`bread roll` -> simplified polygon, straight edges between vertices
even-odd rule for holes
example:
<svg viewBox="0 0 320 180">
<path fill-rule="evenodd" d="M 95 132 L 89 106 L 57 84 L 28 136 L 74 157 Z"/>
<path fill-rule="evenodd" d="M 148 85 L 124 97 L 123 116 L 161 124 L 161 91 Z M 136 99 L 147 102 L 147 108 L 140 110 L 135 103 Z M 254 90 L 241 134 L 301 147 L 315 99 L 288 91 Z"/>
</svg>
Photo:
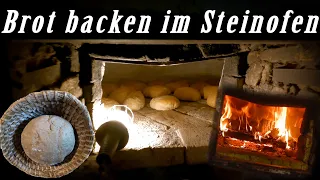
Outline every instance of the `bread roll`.
<svg viewBox="0 0 320 180">
<path fill-rule="evenodd" d="M 109 96 L 109 98 L 114 100 L 121 104 L 123 104 L 124 101 L 131 92 L 135 90 L 131 87 L 132 88 L 123 86 L 119 88 L 112 92 Z"/>
<path fill-rule="evenodd" d="M 111 94 L 110 93 L 119 88 L 119 85 L 115 83 L 102 83 L 103 97 L 107 97 Z"/>
<path fill-rule="evenodd" d="M 166 110 L 170 110 L 178 108 L 180 104 L 180 101 L 175 97 L 171 95 L 164 95 L 166 96 L 162 96 L 154 98 L 150 101 L 150 106 L 152 109 L 164 111 Z"/>
<path fill-rule="evenodd" d="M 66 120 L 58 116 L 50 115 L 44 115 L 38 117 L 31 120 L 24 129 L 21 135 L 21 144 L 27 156 L 32 160 L 40 164 L 47 165 L 54 165 L 63 162 L 66 156 L 67 156 L 73 151 L 75 144 L 75 136 L 73 128 L 71 124 Z"/>
<path fill-rule="evenodd" d="M 141 109 L 145 106 L 145 98 L 141 91 L 133 91 L 135 92 L 131 92 L 127 97 L 123 104 L 123 105 L 127 105 L 131 110 L 136 111 L 137 111 Z"/>
<path fill-rule="evenodd" d="M 210 86 L 210 84 L 204 81 L 198 81 L 200 82 L 196 82 L 192 84 L 191 85 L 190 87 L 197 89 L 200 93 L 203 98 L 204 96 L 203 88 L 206 86 Z"/>
<path fill-rule="evenodd" d="M 203 88 L 204 94 L 204 99 L 207 99 L 210 94 L 217 94 L 218 88 L 218 86 L 206 86 Z"/>
<path fill-rule="evenodd" d="M 127 87 L 133 89 L 137 91 L 142 91 L 143 89 L 147 87 L 148 86 L 144 83 L 139 81 L 124 81 L 126 82 L 122 83 L 121 87 Z"/>
<path fill-rule="evenodd" d="M 120 105 L 120 103 L 112 99 L 108 98 L 102 98 L 101 101 L 101 103 L 103 103 L 105 110 L 108 110 L 115 105 Z"/>
<path fill-rule="evenodd" d="M 178 98 L 179 100 L 190 101 L 199 101 L 201 99 L 201 95 L 199 91 L 198 90 L 191 87 L 180 87 L 182 88 L 177 88 L 174 93 L 174 96 Z"/>
<path fill-rule="evenodd" d="M 165 95 L 169 95 L 171 93 L 170 89 L 165 86 L 157 85 L 153 85 L 155 86 L 150 86 L 146 88 L 143 90 L 143 94 L 147 97 L 153 98 Z"/>
<path fill-rule="evenodd" d="M 171 82 L 166 84 L 166 88 L 167 87 L 172 91 L 170 92 L 174 92 L 177 88 L 184 87 L 189 87 L 189 85 L 188 81 L 184 80 L 179 80 L 181 81 L 177 81 Z"/>
<path fill-rule="evenodd" d="M 216 103 L 217 93 L 215 94 L 209 94 L 208 98 L 207 99 L 207 105 L 211 107 L 216 108 Z"/>
</svg>

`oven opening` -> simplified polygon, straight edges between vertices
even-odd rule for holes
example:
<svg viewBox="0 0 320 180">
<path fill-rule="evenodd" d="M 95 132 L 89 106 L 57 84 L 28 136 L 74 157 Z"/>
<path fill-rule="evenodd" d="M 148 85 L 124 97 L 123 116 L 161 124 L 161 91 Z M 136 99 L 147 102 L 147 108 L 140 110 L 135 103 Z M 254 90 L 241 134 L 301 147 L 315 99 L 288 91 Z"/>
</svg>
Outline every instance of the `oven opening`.
<svg viewBox="0 0 320 180">
<path fill-rule="evenodd" d="M 251 153 L 268 158 L 273 158 L 291 161 L 300 161 L 298 154 L 299 152 L 299 146 L 303 146 L 300 141 L 302 134 L 301 128 L 306 108 L 273 106 L 267 106 L 240 99 L 229 95 L 225 95 L 222 108 L 222 114 L 220 120 L 217 147 L 228 148 L 233 150 L 236 152 Z M 274 164 L 266 163 L 268 165 L 272 165 Z"/>
</svg>

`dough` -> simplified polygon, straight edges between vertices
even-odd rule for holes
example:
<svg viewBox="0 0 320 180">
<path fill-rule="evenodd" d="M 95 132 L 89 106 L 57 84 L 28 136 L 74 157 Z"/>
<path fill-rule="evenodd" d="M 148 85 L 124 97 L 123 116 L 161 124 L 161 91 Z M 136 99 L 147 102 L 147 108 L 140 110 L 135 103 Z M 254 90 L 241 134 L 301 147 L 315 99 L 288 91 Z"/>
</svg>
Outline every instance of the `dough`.
<svg viewBox="0 0 320 180">
<path fill-rule="evenodd" d="M 200 93 L 203 98 L 204 94 L 203 89 L 205 86 L 210 86 L 210 84 L 204 81 L 198 81 L 200 82 L 196 82 L 192 84 L 191 85 L 190 87 L 197 89 Z"/>
<path fill-rule="evenodd" d="M 208 98 L 207 99 L 207 105 L 211 107 L 216 108 L 216 103 L 217 93 L 213 94 L 209 94 Z"/>
<path fill-rule="evenodd" d="M 112 99 L 108 98 L 102 98 L 101 101 L 102 104 L 103 102 L 105 110 L 107 110 L 111 108 L 112 106 L 116 105 L 120 105 L 118 102 Z"/>
<path fill-rule="evenodd" d="M 203 88 L 204 94 L 204 99 L 207 99 L 209 95 L 214 94 L 212 95 L 217 94 L 218 88 L 218 86 L 206 86 Z"/>
<path fill-rule="evenodd" d="M 126 98 L 129 94 L 130 93 L 133 91 L 134 91 L 134 89 L 129 87 L 128 87 L 123 86 L 119 88 L 112 92 L 109 96 L 109 98 L 114 100 L 121 104 L 123 103 Z"/>
<path fill-rule="evenodd" d="M 119 85 L 115 83 L 102 83 L 103 97 L 109 97 L 107 96 L 111 94 L 110 93 L 119 88 Z"/>
<path fill-rule="evenodd" d="M 170 92 L 174 92 L 177 88 L 184 87 L 189 87 L 189 85 L 188 81 L 184 80 L 180 80 L 182 81 L 177 81 L 171 82 L 166 84 L 166 88 L 167 87 L 172 91 Z"/>
<path fill-rule="evenodd" d="M 170 110 L 178 108 L 180 104 L 180 101 L 175 97 L 171 95 L 164 95 L 166 96 L 162 96 L 154 98 L 150 101 L 150 106 L 152 109 L 164 111 L 166 110 Z"/>
<path fill-rule="evenodd" d="M 177 88 L 174 93 L 174 96 L 178 98 L 179 100 L 190 101 L 199 101 L 201 99 L 201 95 L 199 91 L 198 90 L 191 87 L 180 87 L 182 88 Z"/>
<path fill-rule="evenodd" d="M 71 124 L 66 120 L 58 116 L 52 115 L 44 115 L 38 117 L 31 120 L 24 129 L 21 135 L 21 143 L 25 153 L 32 160 L 38 163 L 46 165 L 54 165 L 63 162 L 66 156 L 67 156 L 73 151 L 75 144 L 75 136 L 73 128 Z"/>
<path fill-rule="evenodd" d="M 131 88 L 137 91 L 141 91 L 148 86 L 144 83 L 139 81 L 127 81 L 123 83 L 122 83 L 121 87 L 126 87 Z"/>
<path fill-rule="evenodd" d="M 147 97 L 153 98 L 165 95 L 169 95 L 171 93 L 170 89 L 165 86 L 157 85 L 153 85 L 155 86 L 149 86 L 143 90 L 143 94 Z"/>
<path fill-rule="evenodd" d="M 127 97 L 123 104 L 123 105 L 127 105 L 131 110 L 136 111 L 140 110 L 141 109 L 145 106 L 145 98 L 142 92 L 140 91 L 133 91 L 135 92 L 131 92 Z"/>
</svg>

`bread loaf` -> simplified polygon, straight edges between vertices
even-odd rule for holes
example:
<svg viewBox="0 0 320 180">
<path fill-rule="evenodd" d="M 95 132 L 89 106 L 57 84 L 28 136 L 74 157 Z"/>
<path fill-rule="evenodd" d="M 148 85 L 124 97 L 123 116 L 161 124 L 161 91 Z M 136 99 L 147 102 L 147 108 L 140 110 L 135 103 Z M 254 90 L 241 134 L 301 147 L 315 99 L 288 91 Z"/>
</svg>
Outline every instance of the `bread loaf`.
<svg viewBox="0 0 320 180">
<path fill-rule="evenodd" d="M 181 81 L 177 81 L 171 82 L 166 84 L 166 88 L 167 87 L 172 91 L 170 92 L 174 92 L 177 88 L 184 87 L 189 87 L 189 85 L 188 81 L 184 80 L 179 80 Z"/>
<path fill-rule="evenodd" d="M 155 86 L 150 86 L 146 87 L 143 91 L 143 94 L 147 97 L 153 98 L 165 95 L 169 95 L 171 93 L 170 89 L 169 89 L 165 86 L 157 85 L 153 85 Z"/>
<path fill-rule="evenodd" d="M 166 110 L 170 110 L 178 108 L 180 104 L 180 101 L 175 97 L 171 95 L 164 95 L 166 96 L 162 96 L 154 98 L 150 101 L 150 106 L 152 109 L 164 111 Z"/>
<path fill-rule="evenodd" d="M 206 86 L 209 86 L 210 84 L 204 81 L 200 81 L 196 82 L 190 85 L 190 87 L 197 89 L 200 93 L 203 98 L 204 96 L 203 88 Z"/>
<path fill-rule="evenodd" d="M 204 94 L 204 99 L 207 99 L 210 94 L 217 94 L 218 88 L 218 86 L 206 86 L 203 88 Z"/>
<path fill-rule="evenodd" d="M 109 98 L 114 100 L 121 104 L 123 104 L 124 100 L 126 99 L 129 94 L 130 93 L 134 91 L 135 90 L 131 87 L 132 88 L 123 86 L 119 88 L 112 92 L 109 96 Z"/>
<path fill-rule="evenodd" d="M 201 95 L 199 91 L 198 90 L 191 87 L 180 87 L 182 88 L 177 88 L 174 93 L 174 96 L 178 98 L 179 100 L 188 101 L 199 101 L 201 99 Z"/>
<path fill-rule="evenodd" d="M 21 144 L 27 156 L 32 160 L 38 163 L 46 165 L 54 165 L 63 162 L 66 156 L 67 156 L 73 151 L 75 144 L 75 136 L 73 128 L 71 124 L 66 120 L 58 116 L 50 115 L 44 115 L 33 119 L 27 124 L 23 131 L 21 135 Z"/>
<path fill-rule="evenodd" d="M 131 110 L 136 111 L 140 110 L 141 109 L 145 106 L 145 98 L 141 91 L 134 91 L 130 93 L 127 97 L 123 104 L 123 105 L 127 105 Z"/>
<path fill-rule="evenodd" d="M 207 105 L 211 107 L 216 108 L 216 103 L 217 93 L 215 94 L 209 94 L 208 98 L 207 99 Z"/>
</svg>

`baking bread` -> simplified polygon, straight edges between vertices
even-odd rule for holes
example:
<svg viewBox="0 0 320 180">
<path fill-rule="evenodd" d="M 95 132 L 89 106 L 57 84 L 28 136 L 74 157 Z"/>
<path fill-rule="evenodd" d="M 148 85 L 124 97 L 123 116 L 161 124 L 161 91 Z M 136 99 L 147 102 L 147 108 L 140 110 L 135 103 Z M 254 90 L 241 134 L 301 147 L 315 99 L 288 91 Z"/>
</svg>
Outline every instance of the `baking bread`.
<svg viewBox="0 0 320 180">
<path fill-rule="evenodd" d="M 179 99 L 171 95 L 164 95 L 166 96 L 162 96 L 154 98 L 150 101 L 150 106 L 152 109 L 164 111 L 166 110 L 170 110 L 175 109 L 179 107 L 180 103 Z"/>
<path fill-rule="evenodd" d="M 174 92 L 177 88 L 184 87 L 189 87 L 189 85 L 188 81 L 184 80 L 179 80 L 181 81 L 177 81 L 171 82 L 166 84 L 166 88 L 167 87 L 172 91 L 170 92 Z"/>
<path fill-rule="evenodd" d="M 200 93 L 203 98 L 204 95 L 203 88 L 206 86 L 210 86 L 210 84 L 204 81 L 198 81 L 200 82 L 196 82 L 190 85 L 190 87 L 197 89 Z"/>
<path fill-rule="evenodd" d="M 130 93 L 135 90 L 131 87 L 132 88 L 124 86 L 123 86 L 119 88 L 112 92 L 109 96 L 109 98 L 114 100 L 121 104 L 123 103 L 126 98 L 129 94 Z"/>
<path fill-rule="evenodd" d="M 148 86 L 144 83 L 139 81 L 126 81 L 122 83 L 121 87 L 127 87 L 133 89 L 137 91 L 141 91 Z"/>
<path fill-rule="evenodd" d="M 199 101 L 201 99 L 201 95 L 199 91 L 198 90 L 191 87 L 180 87 L 182 88 L 177 88 L 174 93 L 174 96 L 178 98 L 179 100 L 188 101 Z"/>
<path fill-rule="evenodd" d="M 120 105 L 119 102 L 116 101 L 112 99 L 108 98 L 103 98 L 102 97 L 101 102 L 104 106 L 105 110 L 108 110 L 115 105 Z"/>
<path fill-rule="evenodd" d="M 143 90 L 143 94 L 147 97 L 153 98 L 165 95 L 169 95 L 171 93 L 170 89 L 165 86 L 159 85 L 153 85 L 155 86 L 149 86 L 147 87 Z"/>
<path fill-rule="evenodd" d="M 207 99 L 207 105 L 211 107 L 216 108 L 216 105 L 217 93 L 213 94 L 209 94 L 209 95 Z"/>
<path fill-rule="evenodd" d="M 115 83 L 102 83 L 103 97 L 107 97 L 111 94 L 110 93 L 119 88 L 119 85 Z"/>
<path fill-rule="evenodd" d="M 23 131 L 21 135 L 21 144 L 27 156 L 32 160 L 40 164 L 49 165 L 54 165 L 63 162 L 66 156 L 67 156 L 73 151 L 75 144 L 75 136 L 73 128 L 71 124 L 66 120 L 58 116 L 52 115 L 43 115 L 38 117 L 31 120 L 26 126 Z"/>
<path fill-rule="evenodd" d="M 204 94 L 204 99 L 207 99 L 210 94 L 217 94 L 218 88 L 218 86 L 206 86 L 203 88 Z"/>
<path fill-rule="evenodd" d="M 123 105 L 127 105 L 131 110 L 136 111 L 140 110 L 141 109 L 145 106 L 145 98 L 142 92 L 140 91 L 134 91 L 130 93 L 127 97 L 123 104 Z"/>
</svg>

